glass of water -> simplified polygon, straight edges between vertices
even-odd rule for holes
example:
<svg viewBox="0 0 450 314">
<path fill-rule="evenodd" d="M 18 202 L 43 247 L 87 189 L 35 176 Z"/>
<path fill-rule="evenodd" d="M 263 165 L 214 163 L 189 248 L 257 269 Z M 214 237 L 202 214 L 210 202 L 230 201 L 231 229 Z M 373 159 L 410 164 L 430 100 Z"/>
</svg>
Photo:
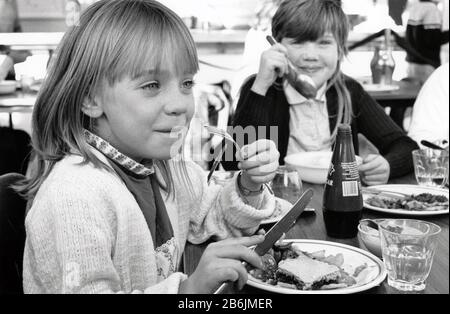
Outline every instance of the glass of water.
<svg viewBox="0 0 450 314">
<path fill-rule="evenodd" d="M 287 201 L 292 204 L 294 204 L 302 194 L 302 182 L 299 175 L 297 171 L 286 166 L 280 166 L 277 170 L 276 174 L 270 185 L 274 194 L 274 196 L 283 200 Z"/>
<path fill-rule="evenodd" d="M 445 185 L 448 179 L 449 167 L 449 152 L 446 150 L 436 150 L 426 148 L 428 149 L 419 149 L 412 152 L 415 173 L 416 179 L 419 185 L 435 187 L 441 188 Z"/>
<path fill-rule="evenodd" d="M 424 221 L 408 219 L 386 219 L 379 224 L 383 259 L 388 273 L 388 284 L 395 289 L 403 291 L 420 291 L 426 288 L 425 281 L 429 275 L 432 265 L 436 247 L 438 234 L 441 232 L 441 228 L 435 224 Z"/>
</svg>

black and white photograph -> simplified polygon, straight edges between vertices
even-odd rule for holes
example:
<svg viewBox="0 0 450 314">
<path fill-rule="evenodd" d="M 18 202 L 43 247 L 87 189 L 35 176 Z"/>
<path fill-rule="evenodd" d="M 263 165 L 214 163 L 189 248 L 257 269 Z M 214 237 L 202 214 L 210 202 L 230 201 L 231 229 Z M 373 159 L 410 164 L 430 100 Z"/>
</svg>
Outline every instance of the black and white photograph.
<svg viewBox="0 0 450 314">
<path fill-rule="evenodd" d="M 274 312 L 296 295 L 410 295 L 449 294 L 449 0 L 0 0 L 0 295 L 47 294 L 126 294 L 171 295 L 169 312 Z"/>
</svg>

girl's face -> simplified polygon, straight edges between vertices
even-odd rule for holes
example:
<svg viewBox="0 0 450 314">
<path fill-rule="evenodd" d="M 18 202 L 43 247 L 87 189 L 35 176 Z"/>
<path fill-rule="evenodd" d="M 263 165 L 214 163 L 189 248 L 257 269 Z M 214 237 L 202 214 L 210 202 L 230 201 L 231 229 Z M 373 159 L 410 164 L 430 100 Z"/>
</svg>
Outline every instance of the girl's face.
<svg viewBox="0 0 450 314">
<path fill-rule="evenodd" d="M 335 72 L 338 62 L 339 57 L 338 50 L 338 45 L 334 37 L 331 33 L 326 33 L 315 41 L 306 41 L 299 44 L 295 43 L 293 39 L 285 38 L 280 42 L 287 48 L 288 53 L 288 57 L 300 73 L 310 76 L 319 88 L 329 80 Z"/>
<path fill-rule="evenodd" d="M 98 101 L 103 113 L 97 120 L 96 132 L 120 151 L 130 157 L 138 161 L 144 159 L 157 159 L 164 160 L 172 157 L 174 144 L 180 144 L 180 132 L 175 130 L 178 128 L 186 130 L 193 115 L 194 110 L 193 85 L 193 74 L 176 75 L 175 69 L 162 69 L 156 73 L 152 68 L 144 71 L 136 78 L 127 77 L 111 86 L 105 83 L 103 89 L 101 97 Z"/>
</svg>

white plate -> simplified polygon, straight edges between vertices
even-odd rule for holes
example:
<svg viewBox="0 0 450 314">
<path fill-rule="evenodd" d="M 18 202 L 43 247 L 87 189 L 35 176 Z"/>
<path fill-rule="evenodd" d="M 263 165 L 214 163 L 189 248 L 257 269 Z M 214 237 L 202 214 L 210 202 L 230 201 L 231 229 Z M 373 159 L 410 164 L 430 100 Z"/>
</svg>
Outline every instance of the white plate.
<svg viewBox="0 0 450 314">
<path fill-rule="evenodd" d="M 394 91 L 399 89 L 400 87 L 397 85 L 391 85 L 373 84 L 363 84 L 363 87 L 366 91 L 371 92 L 377 92 Z"/>
<path fill-rule="evenodd" d="M 428 193 L 436 195 L 443 195 L 449 198 L 449 191 L 444 189 L 414 185 L 389 184 L 387 185 L 382 185 L 372 186 L 369 188 L 378 189 L 385 191 L 394 192 L 399 192 L 409 194 L 413 194 Z M 364 203 L 364 207 L 377 211 L 392 214 L 406 215 L 413 216 L 428 216 L 435 215 L 448 214 L 450 209 L 443 210 L 431 211 L 414 211 L 402 209 L 392 209 L 382 208 L 370 205 L 365 201 L 373 195 L 363 193 Z"/>
<path fill-rule="evenodd" d="M 344 259 L 344 264 L 342 268 L 349 273 L 353 273 L 356 268 L 366 263 L 368 267 L 360 273 L 356 279 L 357 283 L 353 286 L 328 290 L 300 290 L 271 285 L 255 278 L 250 275 L 247 284 L 260 289 L 277 293 L 290 294 L 348 294 L 355 293 L 367 290 L 379 285 L 384 281 L 387 273 L 384 265 L 382 261 L 371 253 L 355 247 L 343 244 L 328 241 L 312 240 L 288 239 L 283 242 L 294 242 L 294 245 L 303 251 L 311 253 L 316 251 L 325 250 L 325 255 L 334 255 L 342 252 Z"/>
<path fill-rule="evenodd" d="M 277 208 L 275 209 L 274 214 L 270 217 L 262 221 L 261 220 L 261 224 L 269 224 L 278 222 L 292 207 L 293 205 L 289 202 L 283 199 L 276 197 L 275 196 L 276 204 Z M 316 210 L 313 208 L 306 207 L 304 211 L 307 212 L 313 212 Z"/>
</svg>

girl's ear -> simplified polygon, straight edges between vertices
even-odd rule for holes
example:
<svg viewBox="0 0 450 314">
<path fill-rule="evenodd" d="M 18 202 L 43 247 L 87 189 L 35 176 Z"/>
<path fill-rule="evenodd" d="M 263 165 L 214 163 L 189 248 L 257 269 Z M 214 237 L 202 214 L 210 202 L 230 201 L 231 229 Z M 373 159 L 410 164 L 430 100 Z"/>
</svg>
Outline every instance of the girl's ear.
<svg viewBox="0 0 450 314">
<path fill-rule="evenodd" d="M 103 110 L 100 104 L 94 99 L 86 97 L 84 101 L 81 109 L 83 113 L 92 118 L 98 118 L 102 116 L 103 114 Z"/>
</svg>

